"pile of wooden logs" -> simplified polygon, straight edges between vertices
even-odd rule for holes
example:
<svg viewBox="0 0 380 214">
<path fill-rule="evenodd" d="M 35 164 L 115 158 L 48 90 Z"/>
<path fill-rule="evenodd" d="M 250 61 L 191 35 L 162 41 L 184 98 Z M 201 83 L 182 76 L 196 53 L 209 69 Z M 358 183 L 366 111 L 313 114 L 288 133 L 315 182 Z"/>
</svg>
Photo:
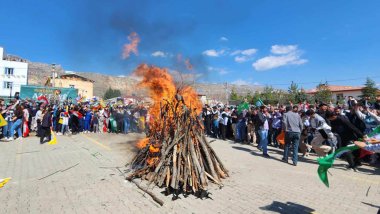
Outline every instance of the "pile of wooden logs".
<svg viewBox="0 0 380 214">
<path fill-rule="evenodd" d="M 155 184 L 160 187 L 166 187 L 166 194 L 172 194 L 177 197 L 180 194 L 193 194 L 199 197 L 208 197 L 208 188 L 210 181 L 222 187 L 221 179 L 228 177 L 228 172 L 214 151 L 210 146 L 205 136 L 202 123 L 195 111 L 191 106 L 186 106 L 181 100 L 180 94 L 176 96 L 175 102 L 171 101 L 166 101 L 161 105 L 160 118 L 156 119 L 150 126 L 150 132 L 147 138 L 142 141 L 143 146 L 133 159 L 131 164 L 133 171 L 127 178 L 129 180 L 136 178 L 141 178 Z"/>
</svg>

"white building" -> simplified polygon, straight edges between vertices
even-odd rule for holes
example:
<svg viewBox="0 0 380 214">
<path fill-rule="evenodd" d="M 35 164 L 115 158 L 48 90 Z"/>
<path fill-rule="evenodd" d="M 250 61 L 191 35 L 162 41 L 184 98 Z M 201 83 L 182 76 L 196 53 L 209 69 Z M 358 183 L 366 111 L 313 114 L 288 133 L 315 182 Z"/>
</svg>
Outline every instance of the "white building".
<svg viewBox="0 0 380 214">
<path fill-rule="evenodd" d="M 356 99 L 360 99 L 360 97 L 362 94 L 362 89 L 365 87 L 361 86 L 342 86 L 332 85 L 328 85 L 328 89 L 331 91 L 332 95 L 332 100 L 335 101 L 339 100 L 343 100 L 347 101 L 349 96 L 351 96 L 355 98 Z M 313 95 L 319 90 L 315 88 L 305 92 L 308 94 Z"/>
<path fill-rule="evenodd" d="M 14 96 L 16 92 L 20 92 L 21 85 L 27 85 L 28 63 L 24 60 L 20 58 L 15 56 L 7 55 L 3 47 L 0 47 L 0 97 L 7 97 Z"/>
</svg>

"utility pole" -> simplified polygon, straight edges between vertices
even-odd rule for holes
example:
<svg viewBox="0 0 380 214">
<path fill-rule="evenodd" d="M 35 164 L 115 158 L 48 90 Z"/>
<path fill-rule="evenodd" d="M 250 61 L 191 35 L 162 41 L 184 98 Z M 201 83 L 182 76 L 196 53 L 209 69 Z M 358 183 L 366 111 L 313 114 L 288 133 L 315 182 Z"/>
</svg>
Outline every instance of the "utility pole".
<svg viewBox="0 0 380 214">
<path fill-rule="evenodd" d="M 52 72 L 53 78 L 53 82 L 52 86 L 55 87 L 55 79 L 56 75 L 55 70 L 55 63 L 54 63 L 52 64 L 51 65 Z"/>
<path fill-rule="evenodd" d="M 228 82 L 226 82 L 224 83 L 225 89 L 225 91 L 226 95 L 225 93 L 226 97 L 226 105 L 229 105 L 229 101 L 228 88 Z"/>
<path fill-rule="evenodd" d="M 12 82 L 10 85 L 10 93 L 9 100 L 11 101 L 12 96 L 12 92 L 13 84 Z"/>
</svg>

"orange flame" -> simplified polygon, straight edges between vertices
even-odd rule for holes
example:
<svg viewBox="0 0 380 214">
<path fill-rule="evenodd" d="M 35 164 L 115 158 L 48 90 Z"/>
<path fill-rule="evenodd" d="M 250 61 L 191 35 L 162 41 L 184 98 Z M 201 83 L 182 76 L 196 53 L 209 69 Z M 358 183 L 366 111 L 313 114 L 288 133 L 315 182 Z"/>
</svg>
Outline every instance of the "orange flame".
<svg viewBox="0 0 380 214">
<path fill-rule="evenodd" d="M 175 105 L 178 101 L 175 99 L 175 95 L 178 94 L 182 96 L 184 100 L 184 103 L 179 103 L 178 108 L 182 108 L 183 104 L 196 110 L 197 115 L 201 112 L 202 105 L 195 90 L 191 86 L 186 86 L 181 89 L 176 87 L 172 77 L 167 70 L 158 67 L 141 64 L 135 71 L 136 75 L 143 78 L 139 84 L 140 87 L 144 87 L 149 89 L 149 96 L 153 99 L 154 103 L 149 109 L 149 114 L 153 116 L 153 119 L 157 119 L 160 115 L 161 105 L 162 103 L 168 101 Z"/>
<path fill-rule="evenodd" d="M 149 138 L 146 138 L 142 139 L 138 142 L 137 142 L 136 146 L 140 149 L 144 148 L 148 145 L 149 141 Z"/>
<path fill-rule="evenodd" d="M 129 58 L 130 54 L 133 53 L 136 55 L 138 55 L 138 50 L 137 48 L 140 41 L 140 39 L 137 33 L 136 32 L 132 32 L 128 37 L 128 39 L 130 42 L 129 44 L 125 44 L 123 48 L 123 52 L 122 56 L 124 60 L 125 59 Z"/>
<path fill-rule="evenodd" d="M 199 115 L 202 109 L 202 105 L 195 90 L 191 86 L 186 86 L 178 89 L 173 80 L 173 77 L 169 74 L 167 70 L 158 67 L 142 64 L 134 72 L 137 76 L 142 77 L 139 87 L 147 88 L 150 96 L 153 102 L 148 111 L 148 113 L 152 118 L 150 119 L 149 126 L 151 133 L 161 130 L 172 126 L 169 124 L 175 121 L 175 115 L 169 115 L 176 111 L 160 112 L 162 111 L 161 107 L 166 103 L 170 103 L 172 107 L 180 111 L 186 106 L 186 108 L 191 108 L 193 113 Z M 159 159 L 159 157 L 155 155 L 160 152 L 160 147 L 162 142 L 156 142 L 152 143 L 149 138 L 141 139 L 137 144 L 138 149 L 145 148 L 149 144 L 149 153 L 152 155 L 146 159 L 148 165 L 153 166 Z M 164 122 L 160 120 L 161 113 L 166 113 L 166 117 L 168 120 Z"/>
</svg>

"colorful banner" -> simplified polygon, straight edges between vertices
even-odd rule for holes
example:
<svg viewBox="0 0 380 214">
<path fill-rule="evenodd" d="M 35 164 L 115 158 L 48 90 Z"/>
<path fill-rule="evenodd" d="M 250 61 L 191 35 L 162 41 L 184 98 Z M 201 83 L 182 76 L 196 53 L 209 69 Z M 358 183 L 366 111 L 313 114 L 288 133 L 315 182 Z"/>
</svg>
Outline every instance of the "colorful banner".
<svg viewBox="0 0 380 214">
<path fill-rule="evenodd" d="M 47 96 L 45 97 L 49 100 L 58 100 L 59 102 L 70 101 L 73 103 L 77 103 L 76 102 L 75 98 L 78 97 L 78 89 L 72 88 L 66 88 L 50 87 L 40 86 L 22 85 L 21 87 L 20 94 L 20 98 L 23 99 L 27 99 L 38 100 L 38 97 L 43 96 Z"/>
</svg>

